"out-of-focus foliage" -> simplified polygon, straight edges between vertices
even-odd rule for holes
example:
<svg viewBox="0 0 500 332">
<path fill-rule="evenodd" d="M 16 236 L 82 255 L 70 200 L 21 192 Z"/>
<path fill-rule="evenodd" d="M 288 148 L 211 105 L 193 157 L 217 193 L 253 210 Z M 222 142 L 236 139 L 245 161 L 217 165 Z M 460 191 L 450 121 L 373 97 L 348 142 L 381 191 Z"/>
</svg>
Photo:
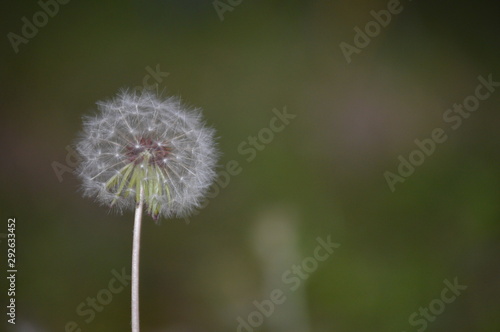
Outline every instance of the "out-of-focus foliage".
<svg viewBox="0 0 500 332">
<path fill-rule="evenodd" d="M 269 298 L 273 288 L 285 291 L 286 298 L 256 331 L 291 332 L 415 331 L 423 325 L 410 325 L 409 316 L 439 298 L 447 280 L 469 286 L 427 326 L 427 331 L 499 331 L 500 254 L 499 91 L 495 91 L 454 130 L 442 114 L 475 92 L 479 75 L 500 81 L 498 12 L 493 2 L 400 2 L 404 9 L 347 63 L 339 44 L 353 42 L 357 28 L 375 19 L 369 11 L 387 9 L 388 1 L 243 1 L 220 20 L 212 1 L 70 1 L 15 53 L 6 35 L 10 32 L 21 34 L 23 15 L 30 20 L 41 7 L 35 2 L 10 2 L 2 11 L 1 111 L 0 140 L 2 154 L 0 201 L 3 221 L 17 217 L 17 325 L 8 331 L 61 331 L 72 320 L 84 331 L 127 331 L 130 327 L 130 296 L 128 287 L 114 295 L 110 303 L 94 315 L 77 313 L 78 306 L 108 287 L 114 272 L 130 271 L 132 214 L 114 215 L 78 193 L 79 183 L 68 171 L 76 159 L 68 151 L 81 127 L 81 117 L 95 108 L 94 102 L 113 96 L 119 88 L 153 84 L 156 70 L 159 93 L 179 95 L 188 103 L 203 108 L 209 125 L 216 127 L 219 146 L 223 153 L 221 172 L 232 159 L 240 164 L 236 175 L 221 177 L 206 207 L 189 220 L 165 220 L 160 227 L 145 217 L 141 257 L 141 323 L 144 331 L 236 331 L 239 317 L 246 321 L 259 303 Z M 435 128 L 442 128 L 448 137 L 392 193 L 383 174 L 387 171 L 397 173 L 400 154 L 406 159 L 417 147 L 414 141 L 428 139 Z M 315 252 L 318 236 L 342 245 L 292 292 L 281 276 Z M 285 109 L 295 116 L 281 131 L 271 132 L 270 120 Z M 1 276 L 5 273 L 6 244 L 1 238 Z M 3 307 L 7 283 L 2 276 L 0 293 Z"/>
</svg>

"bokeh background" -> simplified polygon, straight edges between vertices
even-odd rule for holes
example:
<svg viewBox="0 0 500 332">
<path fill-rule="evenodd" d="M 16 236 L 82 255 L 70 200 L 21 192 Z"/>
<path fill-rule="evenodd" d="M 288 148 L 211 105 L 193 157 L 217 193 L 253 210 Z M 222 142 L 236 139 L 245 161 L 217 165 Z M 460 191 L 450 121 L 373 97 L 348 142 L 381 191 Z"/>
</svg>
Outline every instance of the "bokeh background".
<svg viewBox="0 0 500 332">
<path fill-rule="evenodd" d="M 42 8 L 34 1 L 10 1 L 2 9 L 0 146 L 2 155 L 0 200 L 4 235 L 8 216 L 17 218 L 17 324 L 11 327 L 2 311 L 0 331 L 62 331 L 73 320 L 82 331 L 128 331 L 130 327 L 130 288 L 114 295 L 112 301 L 88 323 L 75 311 L 79 304 L 108 286 L 113 270 L 130 272 L 133 214 L 115 215 L 79 194 L 79 181 L 68 171 L 75 159 L 67 153 L 81 127 L 81 117 L 95 109 L 95 101 L 112 97 L 120 88 L 141 86 L 149 67 L 165 73 L 155 89 L 164 95 L 180 95 L 187 103 L 203 108 L 208 124 L 218 129 L 222 171 L 229 160 L 237 160 L 243 169 L 188 223 L 183 220 L 164 220 L 160 226 L 145 218 L 142 237 L 141 288 L 141 323 L 143 331 L 193 332 L 238 331 L 238 316 L 245 320 L 256 308 L 253 302 L 267 300 L 275 287 L 284 290 L 287 298 L 255 331 L 292 332 L 417 331 L 422 325 L 410 325 L 409 316 L 439 298 L 446 279 L 468 287 L 421 331 L 500 331 L 500 254 L 499 91 L 495 91 L 456 131 L 443 121 L 443 112 L 475 92 L 479 74 L 500 82 L 498 5 L 491 1 L 400 1 L 404 9 L 348 64 L 339 46 L 342 41 L 353 45 L 354 29 L 374 20 L 369 11 L 386 9 L 389 1 L 242 1 L 220 18 L 211 0 L 112 1 L 72 1 L 60 6 L 59 12 L 15 53 L 6 34 L 21 34 L 24 15 L 30 20 Z M 417 148 L 413 140 L 428 138 L 434 128 L 443 128 L 448 137 L 404 183 L 398 183 L 392 193 L 383 175 L 385 171 L 397 172 L 399 154 L 406 157 Z M 317 236 L 342 245 L 292 292 L 281 276 L 314 252 Z M 269 125 L 274 110 L 285 108 L 297 117 L 248 163 L 237 147 Z M 6 305 L 6 240 L 1 238 L 0 305 Z M 64 171 L 58 178 L 53 165 L 65 165 Z"/>
</svg>

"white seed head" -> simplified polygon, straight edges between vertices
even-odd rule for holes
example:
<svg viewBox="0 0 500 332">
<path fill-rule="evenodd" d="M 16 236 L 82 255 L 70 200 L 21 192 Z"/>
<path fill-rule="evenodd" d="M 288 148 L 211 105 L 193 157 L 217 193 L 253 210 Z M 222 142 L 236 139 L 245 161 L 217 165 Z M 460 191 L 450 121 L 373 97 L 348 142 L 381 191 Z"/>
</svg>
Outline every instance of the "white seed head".
<svg viewBox="0 0 500 332">
<path fill-rule="evenodd" d="M 126 92 L 120 93 L 115 99 L 97 103 L 100 113 L 93 117 L 85 117 L 82 134 L 76 145 L 82 161 L 76 172 L 82 181 L 84 195 L 95 197 L 99 203 L 122 210 L 134 208 L 139 200 L 140 185 L 144 188 L 144 203 L 149 214 L 156 220 L 160 217 L 184 217 L 200 205 L 202 198 L 216 176 L 215 168 L 218 155 L 214 140 L 214 130 L 205 126 L 199 109 L 186 108 L 177 97 L 171 97 L 163 100 L 148 91 L 138 95 Z"/>
</svg>

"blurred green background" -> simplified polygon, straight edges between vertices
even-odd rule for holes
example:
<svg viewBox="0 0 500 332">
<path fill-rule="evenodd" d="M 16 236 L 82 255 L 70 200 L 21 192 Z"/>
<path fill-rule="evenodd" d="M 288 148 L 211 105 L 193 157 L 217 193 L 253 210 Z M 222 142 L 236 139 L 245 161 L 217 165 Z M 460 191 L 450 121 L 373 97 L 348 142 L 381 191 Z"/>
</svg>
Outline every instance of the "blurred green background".
<svg viewBox="0 0 500 332">
<path fill-rule="evenodd" d="M 23 15 L 30 21 L 41 8 L 35 1 L 8 2 L 2 11 L 1 112 L 1 233 L 6 234 L 7 217 L 17 218 L 17 324 L 11 327 L 2 311 L 1 331 L 62 331 L 73 320 L 82 331 L 130 331 L 130 288 L 118 293 L 88 324 L 76 308 L 89 297 L 95 297 L 113 278 L 112 270 L 130 272 L 133 214 L 115 215 L 79 194 L 79 183 L 69 171 L 56 176 L 55 163 L 72 169 L 66 146 L 71 146 L 81 126 L 81 117 L 95 109 L 95 101 L 112 97 L 120 88 L 141 86 L 149 68 L 165 72 L 157 89 L 165 95 L 180 95 L 187 103 L 203 108 L 206 121 L 218 131 L 222 170 L 228 161 L 237 159 L 243 170 L 189 222 L 165 219 L 159 227 L 145 217 L 142 237 L 141 268 L 141 330 L 179 332 L 238 331 L 238 316 L 245 320 L 257 309 L 253 302 L 269 299 L 272 289 L 282 289 L 287 297 L 257 328 L 239 328 L 243 331 L 303 332 L 416 331 L 500 331 L 500 254 L 499 91 L 494 91 L 455 131 L 443 119 L 443 112 L 475 92 L 479 74 L 500 82 L 498 6 L 493 1 L 461 2 L 401 1 L 402 10 L 348 64 L 339 46 L 342 41 L 353 45 L 354 29 L 374 20 L 369 11 L 386 9 L 389 1 L 244 1 L 219 16 L 211 0 L 158 1 L 72 1 L 59 7 L 59 12 L 15 53 L 6 34 L 21 34 Z M 448 138 L 392 193 L 383 174 L 397 171 L 399 154 L 406 158 L 416 147 L 414 140 L 429 138 L 434 128 L 443 128 Z M 293 291 L 281 278 L 293 265 L 314 254 L 317 236 L 342 245 Z M 249 162 L 238 150 L 239 145 L 268 126 L 274 110 L 285 108 L 297 117 Z M 444 280 L 455 280 L 469 287 L 429 323 L 410 324 L 410 315 L 440 298 Z M 6 306 L 6 240 L 1 238 L 1 306 Z"/>
</svg>

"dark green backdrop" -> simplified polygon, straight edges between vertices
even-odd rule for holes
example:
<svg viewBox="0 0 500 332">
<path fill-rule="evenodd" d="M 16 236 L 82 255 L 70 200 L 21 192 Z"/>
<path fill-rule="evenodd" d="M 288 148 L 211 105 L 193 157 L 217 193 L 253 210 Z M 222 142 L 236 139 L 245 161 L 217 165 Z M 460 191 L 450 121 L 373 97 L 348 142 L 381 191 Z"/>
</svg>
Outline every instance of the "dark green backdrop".
<svg viewBox="0 0 500 332">
<path fill-rule="evenodd" d="M 30 23 L 42 7 L 34 1 L 3 2 L 1 25 L 4 37 L 1 45 L 0 200 L 2 216 L 1 236 L 7 234 L 7 218 L 16 217 L 16 241 L 16 326 L 8 325 L 4 308 L 1 313 L 1 331 L 63 331 L 71 320 L 84 331 L 129 331 L 130 288 L 118 292 L 95 316 L 78 314 L 79 304 L 99 294 L 103 301 L 114 271 L 130 273 L 133 214 L 115 215 L 79 194 L 79 183 L 71 173 L 75 159 L 68 151 L 80 129 L 82 115 L 91 113 L 97 101 L 111 97 L 121 88 L 142 86 L 144 79 L 158 68 L 157 90 L 164 95 L 180 95 L 187 103 L 203 108 L 208 123 L 217 129 L 222 156 L 220 171 L 233 159 L 242 167 L 238 174 L 220 178 L 207 207 L 189 221 L 165 219 L 159 227 L 146 217 L 142 237 L 141 294 L 141 323 L 144 331 L 238 331 L 238 319 L 254 319 L 255 331 L 291 332 L 428 331 L 500 331 L 500 254 L 499 91 L 494 91 L 454 129 L 443 117 L 447 110 L 475 93 L 479 75 L 500 82 L 498 9 L 493 1 L 465 2 L 401 1 L 400 10 L 380 31 L 372 30 L 369 44 L 351 55 L 348 64 L 340 46 L 344 42 L 354 46 L 355 26 L 361 29 L 392 1 L 235 1 L 221 21 L 212 1 L 73 1 L 59 5 L 59 11 L 14 51 L 11 33 L 21 36 L 25 16 Z M 392 192 L 383 173 L 398 173 L 399 155 L 406 159 L 418 147 L 414 141 L 428 139 L 435 128 L 442 128 L 448 137 Z M 315 252 L 317 236 L 341 244 L 330 257 L 304 278 L 294 292 L 281 276 Z M 241 153 L 275 116 L 274 110 L 285 109 L 296 117 L 255 153 Z M 284 291 L 287 299 L 265 318 L 252 302 L 265 303 L 274 288 Z M 1 237 L 0 295 L 2 309 L 7 303 L 6 261 L 7 241 Z M 450 303 L 443 302 L 442 292 L 453 279 L 468 287 Z M 418 311 L 431 305 L 429 317 Z M 145 83 L 156 83 L 152 75 Z"/>
</svg>

